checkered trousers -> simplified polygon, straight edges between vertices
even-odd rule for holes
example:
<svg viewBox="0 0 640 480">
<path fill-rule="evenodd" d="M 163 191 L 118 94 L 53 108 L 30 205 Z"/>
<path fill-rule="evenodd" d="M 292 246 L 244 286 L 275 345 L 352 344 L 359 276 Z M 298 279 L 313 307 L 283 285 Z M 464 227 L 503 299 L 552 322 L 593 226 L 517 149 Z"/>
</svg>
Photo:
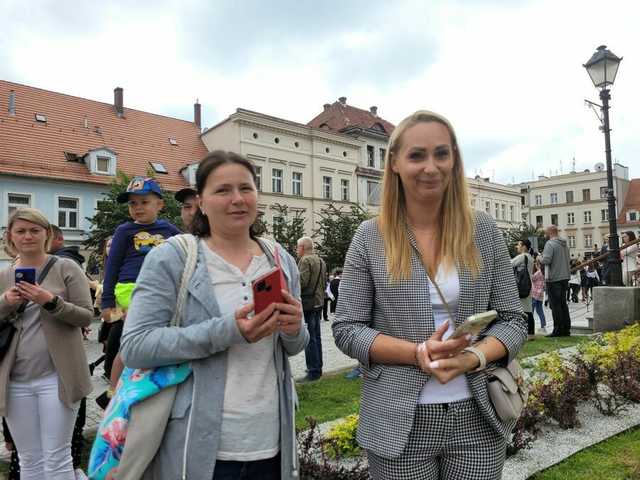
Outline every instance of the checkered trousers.
<svg viewBox="0 0 640 480">
<path fill-rule="evenodd" d="M 379 333 L 420 344 L 432 335 L 435 329 L 427 274 L 420 260 L 415 239 L 411 231 L 406 231 L 413 249 L 411 260 L 412 273 L 410 278 L 392 283 L 387 272 L 384 243 L 376 219 L 365 222 L 357 229 L 347 254 L 340 285 L 340 299 L 332 327 L 336 344 L 340 350 L 361 363 L 363 372 L 359 425 L 357 439 L 362 447 L 386 458 L 397 458 L 403 453 L 411 431 L 419 393 L 430 377 L 415 366 L 371 363 L 369 353 L 372 344 Z M 475 278 L 467 268 L 457 265 L 460 287 L 458 308 L 454 315 L 455 325 L 461 325 L 468 316 L 491 309 L 498 310 L 498 317 L 481 335 L 495 337 L 507 348 L 508 356 L 503 361 L 512 360 L 526 340 L 527 330 L 505 241 L 494 220 L 483 212 L 476 212 L 474 240 L 481 258 L 481 271 Z M 486 372 L 466 373 L 469 387 L 478 405 L 479 412 L 497 432 L 506 436 L 514 424 L 504 424 L 498 418 L 488 396 Z"/>
<path fill-rule="evenodd" d="M 426 404 L 417 406 L 413 425 L 404 453 L 397 459 L 386 459 L 368 451 L 369 473 L 374 480 L 500 480 L 505 459 L 506 445 L 505 438 L 492 428 L 480 413 L 475 399 L 470 399 L 448 404 Z"/>
</svg>

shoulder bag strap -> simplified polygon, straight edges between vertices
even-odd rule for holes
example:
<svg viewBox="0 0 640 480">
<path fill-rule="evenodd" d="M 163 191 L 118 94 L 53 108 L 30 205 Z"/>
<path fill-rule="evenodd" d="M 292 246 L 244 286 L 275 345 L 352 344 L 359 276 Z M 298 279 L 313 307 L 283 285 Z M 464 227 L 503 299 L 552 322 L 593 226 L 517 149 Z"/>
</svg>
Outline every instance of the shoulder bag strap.
<svg viewBox="0 0 640 480">
<path fill-rule="evenodd" d="M 185 256 L 185 263 L 184 268 L 180 282 L 177 298 L 177 303 L 175 311 L 170 324 L 172 326 L 180 326 L 182 311 L 186 300 L 188 283 L 195 270 L 197 259 L 197 240 L 195 236 L 191 234 L 183 234 L 175 236 L 179 246 Z"/>
<path fill-rule="evenodd" d="M 450 325 L 455 326 L 455 322 L 449 305 L 441 291 L 435 279 L 430 279 L 431 282 L 434 286 L 441 300 L 445 306 L 446 309 L 452 323 L 453 324 Z"/>
</svg>

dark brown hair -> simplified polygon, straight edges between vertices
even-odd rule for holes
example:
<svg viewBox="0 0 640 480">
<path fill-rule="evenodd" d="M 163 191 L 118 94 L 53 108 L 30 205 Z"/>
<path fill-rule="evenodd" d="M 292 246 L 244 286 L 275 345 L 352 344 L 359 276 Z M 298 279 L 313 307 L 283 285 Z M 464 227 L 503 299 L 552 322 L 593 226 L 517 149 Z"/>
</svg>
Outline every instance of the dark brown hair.
<svg viewBox="0 0 640 480">
<path fill-rule="evenodd" d="M 250 172 L 255 186 L 257 182 L 257 176 L 255 166 L 247 159 L 236 153 L 227 151 L 217 150 L 210 153 L 202 159 L 196 172 L 196 189 L 198 194 L 201 198 L 208 178 L 215 170 L 221 166 L 229 164 L 234 164 L 243 166 Z M 211 229 L 208 218 L 202 212 L 199 207 L 196 211 L 193 221 L 190 227 L 190 232 L 196 236 L 207 237 L 211 235 Z M 249 232 L 251 237 L 255 239 L 254 229 L 254 225 L 252 225 Z"/>
</svg>

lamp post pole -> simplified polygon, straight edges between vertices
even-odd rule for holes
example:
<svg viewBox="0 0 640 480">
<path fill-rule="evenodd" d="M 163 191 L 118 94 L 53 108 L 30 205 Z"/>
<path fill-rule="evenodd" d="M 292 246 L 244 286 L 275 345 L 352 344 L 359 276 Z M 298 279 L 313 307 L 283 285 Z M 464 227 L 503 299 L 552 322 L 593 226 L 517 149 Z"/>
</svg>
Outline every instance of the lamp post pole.
<svg viewBox="0 0 640 480">
<path fill-rule="evenodd" d="M 603 88 L 600 92 L 600 98 L 602 102 L 603 124 L 603 129 L 605 140 L 606 168 L 607 168 L 607 196 L 609 223 L 609 238 L 608 243 L 609 249 L 609 253 L 607 261 L 608 265 L 608 278 L 606 279 L 607 285 L 614 286 L 622 286 L 622 276 L 619 243 L 619 238 L 617 233 L 616 210 L 616 200 L 614 195 L 613 176 L 613 172 L 611 156 L 609 113 L 609 106 L 610 94 L 609 89 Z"/>
</svg>

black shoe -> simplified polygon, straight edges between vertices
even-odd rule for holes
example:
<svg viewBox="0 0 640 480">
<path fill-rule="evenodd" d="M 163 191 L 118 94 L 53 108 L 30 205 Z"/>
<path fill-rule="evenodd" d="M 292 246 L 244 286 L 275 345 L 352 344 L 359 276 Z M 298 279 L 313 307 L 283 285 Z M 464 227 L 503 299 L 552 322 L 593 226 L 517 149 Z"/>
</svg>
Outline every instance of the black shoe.
<svg viewBox="0 0 640 480">
<path fill-rule="evenodd" d="M 108 390 L 106 390 L 101 394 L 95 398 L 95 401 L 102 410 L 106 410 L 107 407 L 110 401 L 110 399 L 108 395 Z"/>
<path fill-rule="evenodd" d="M 546 338 L 553 338 L 562 336 L 560 334 L 556 332 L 552 332 L 551 334 L 547 335 L 546 334 Z"/>
<path fill-rule="evenodd" d="M 296 383 L 301 384 L 305 383 L 309 383 L 314 382 L 320 379 L 320 376 L 316 377 L 308 375 L 307 374 L 304 378 L 297 380 L 296 379 Z"/>
</svg>

